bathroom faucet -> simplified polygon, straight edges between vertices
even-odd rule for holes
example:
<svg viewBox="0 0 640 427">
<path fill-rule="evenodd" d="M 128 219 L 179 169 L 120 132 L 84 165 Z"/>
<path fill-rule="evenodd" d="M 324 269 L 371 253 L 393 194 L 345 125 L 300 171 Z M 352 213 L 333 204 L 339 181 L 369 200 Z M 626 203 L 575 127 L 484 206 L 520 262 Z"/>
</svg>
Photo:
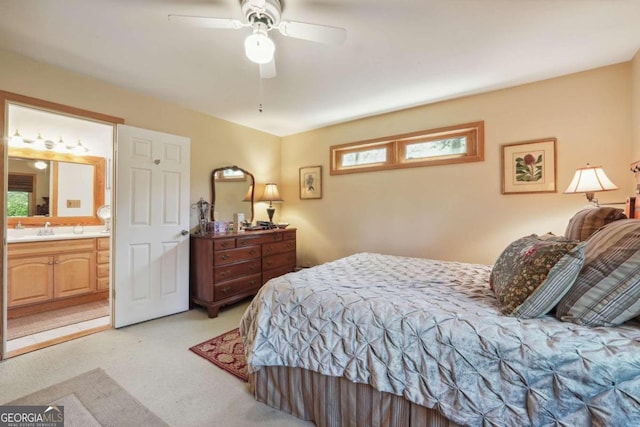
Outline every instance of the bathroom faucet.
<svg viewBox="0 0 640 427">
<path fill-rule="evenodd" d="M 39 230 L 38 234 L 39 236 L 48 235 L 52 235 L 54 234 L 53 229 L 49 228 L 51 224 L 48 220 L 44 225 L 44 228 Z"/>
</svg>

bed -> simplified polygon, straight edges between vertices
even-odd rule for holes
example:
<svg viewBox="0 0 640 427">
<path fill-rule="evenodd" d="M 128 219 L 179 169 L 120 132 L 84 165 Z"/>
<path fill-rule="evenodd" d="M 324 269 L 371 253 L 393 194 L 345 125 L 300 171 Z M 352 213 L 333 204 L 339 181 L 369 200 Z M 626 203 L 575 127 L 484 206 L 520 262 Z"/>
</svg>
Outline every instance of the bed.
<svg viewBox="0 0 640 427">
<path fill-rule="evenodd" d="M 640 221 L 618 220 L 600 228 L 583 242 L 552 236 L 527 236 L 512 243 L 493 266 L 366 253 L 360 253 L 270 280 L 257 294 L 242 318 L 240 328 L 244 340 L 252 391 L 257 400 L 320 425 L 504 426 L 585 425 L 618 426 L 640 425 L 640 324 L 635 320 L 640 311 Z M 508 298 L 500 293 L 502 284 L 518 282 L 509 276 L 536 257 L 550 247 L 557 251 L 559 244 L 566 247 L 548 269 L 542 284 L 506 314 Z M 598 288 L 604 298 L 590 294 Z M 520 261 L 512 259 L 515 252 L 520 253 Z M 606 281 L 610 289 L 602 290 Z"/>
</svg>

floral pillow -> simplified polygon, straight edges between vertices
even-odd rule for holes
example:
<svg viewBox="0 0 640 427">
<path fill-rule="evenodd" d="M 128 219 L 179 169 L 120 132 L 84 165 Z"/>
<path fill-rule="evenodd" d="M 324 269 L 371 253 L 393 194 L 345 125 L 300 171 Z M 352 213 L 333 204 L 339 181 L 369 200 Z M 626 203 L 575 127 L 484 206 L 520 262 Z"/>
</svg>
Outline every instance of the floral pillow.
<svg viewBox="0 0 640 427">
<path fill-rule="evenodd" d="M 532 318 L 544 315 L 553 309 L 558 302 L 569 290 L 579 273 L 584 263 L 584 244 L 557 236 L 544 236 L 530 235 L 519 239 L 510 244 L 503 252 L 495 263 L 490 276 L 490 283 L 504 314 L 525 318 Z"/>
</svg>

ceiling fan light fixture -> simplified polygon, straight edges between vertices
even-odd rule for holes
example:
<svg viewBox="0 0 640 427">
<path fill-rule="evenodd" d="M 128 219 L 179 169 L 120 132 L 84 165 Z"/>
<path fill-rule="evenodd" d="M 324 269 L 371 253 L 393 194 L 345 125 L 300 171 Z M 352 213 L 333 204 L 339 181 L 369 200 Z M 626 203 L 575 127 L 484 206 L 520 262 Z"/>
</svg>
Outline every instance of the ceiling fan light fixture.
<svg viewBox="0 0 640 427">
<path fill-rule="evenodd" d="M 273 60 L 275 49 L 275 45 L 271 39 L 267 35 L 267 31 L 261 28 L 256 28 L 253 33 L 245 39 L 245 52 L 248 59 L 257 64 L 267 64 Z"/>
</svg>

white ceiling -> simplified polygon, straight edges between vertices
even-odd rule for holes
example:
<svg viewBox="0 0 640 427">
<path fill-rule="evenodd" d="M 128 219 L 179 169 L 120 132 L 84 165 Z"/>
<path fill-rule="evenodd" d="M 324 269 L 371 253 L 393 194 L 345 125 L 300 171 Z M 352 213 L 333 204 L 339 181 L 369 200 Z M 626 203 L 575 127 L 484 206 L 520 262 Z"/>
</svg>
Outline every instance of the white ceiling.
<svg viewBox="0 0 640 427">
<path fill-rule="evenodd" d="M 243 41 L 251 29 L 227 30 L 188 28 L 168 22 L 167 14 L 242 18 L 238 0 L 0 0 L 0 48 L 62 67 L 236 123 L 282 136 L 375 114 L 539 80 L 630 60 L 640 46 L 640 0 L 283 0 L 283 19 L 342 27 L 348 31 L 345 44 L 335 47 L 288 38 L 275 31 L 270 33 L 276 44 L 277 78 L 261 81 L 257 67 L 244 56 Z"/>
</svg>

